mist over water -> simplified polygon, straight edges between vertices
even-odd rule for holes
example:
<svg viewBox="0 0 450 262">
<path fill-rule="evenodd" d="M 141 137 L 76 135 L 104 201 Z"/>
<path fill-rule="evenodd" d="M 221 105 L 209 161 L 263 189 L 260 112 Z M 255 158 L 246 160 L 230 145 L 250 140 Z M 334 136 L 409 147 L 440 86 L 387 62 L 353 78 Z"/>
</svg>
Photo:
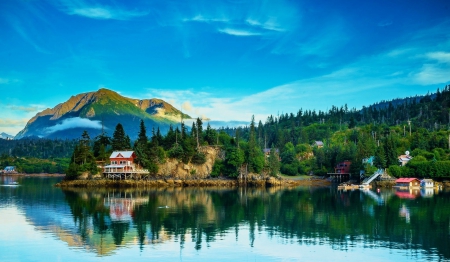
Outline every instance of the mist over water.
<svg viewBox="0 0 450 262">
<path fill-rule="evenodd" d="M 2 177 L 0 189 L 0 260 L 5 261 L 96 261 L 100 260 L 117 261 L 151 259 L 161 261 L 225 260 L 264 261 L 294 260 L 319 261 L 430 261 L 450 259 L 450 192 L 429 190 L 399 191 L 384 189 L 378 191 L 337 191 L 335 187 L 315 188 L 301 187 L 289 189 L 275 188 L 172 188 L 141 190 L 84 189 L 64 190 L 52 186 L 61 178 Z M 20 186 L 5 186 L 12 181 L 18 181 Z"/>
</svg>

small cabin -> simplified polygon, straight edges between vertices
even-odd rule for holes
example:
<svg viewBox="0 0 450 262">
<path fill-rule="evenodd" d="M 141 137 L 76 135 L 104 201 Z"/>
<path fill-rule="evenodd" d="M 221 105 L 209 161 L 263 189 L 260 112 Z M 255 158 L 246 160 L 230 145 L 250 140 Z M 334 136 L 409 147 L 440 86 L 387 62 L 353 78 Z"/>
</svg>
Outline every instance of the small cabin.
<svg viewBox="0 0 450 262">
<path fill-rule="evenodd" d="M 342 162 L 337 164 L 337 166 L 335 168 L 335 173 L 342 174 L 346 174 L 350 173 L 350 171 L 351 161 L 346 160 Z"/>
<path fill-rule="evenodd" d="M 434 186 L 434 181 L 431 179 L 424 179 L 420 181 L 420 186 L 424 188 L 433 188 Z"/>
<path fill-rule="evenodd" d="M 420 187 L 420 183 L 419 179 L 415 178 L 400 178 L 396 180 L 395 179 L 396 186 L 399 187 Z"/>
<path fill-rule="evenodd" d="M 314 146 L 319 147 L 317 148 L 322 148 L 324 145 L 325 144 L 321 141 L 315 141 L 313 145 Z"/>
</svg>

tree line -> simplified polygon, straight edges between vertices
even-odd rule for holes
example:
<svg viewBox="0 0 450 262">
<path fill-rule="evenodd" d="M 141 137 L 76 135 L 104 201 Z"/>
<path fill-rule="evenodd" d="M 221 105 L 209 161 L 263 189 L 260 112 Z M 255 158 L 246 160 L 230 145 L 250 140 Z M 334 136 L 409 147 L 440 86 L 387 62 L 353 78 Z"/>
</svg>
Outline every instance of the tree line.
<svg viewBox="0 0 450 262">
<path fill-rule="evenodd" d="M 272 175 L 278 174 L 279 168 L 279 160 L 274 151 L 266 158 L 257 141 L 255 122 L 253 117 L 249 129 L 249 141 L 240 140 L 239 136 L 233 137 L 223 131 L 219 132 L 212 129 L 208 122 L 205 131 L 203 127 L 203 121 L 198 117 L 189 130 L 183 121 L 179 127 L 174 128 L 170 126 L 169 130 L 165 136 L 161 134 L 159 129 L 152 129 L 150 138 L 143 120 L 141 120 L 137 139 L 132 143 L 129 136 L 125 132 L 121 123 L 117 124 L 112 138 L 103 133 L 91 140 L 88 133 L 84 131 L 78 143 L 75 147 L 66 173 L 68 179 L 74 179 L 84 172 L 95 174 L 99 171 L 97 167 L 98 162 L 108 163 L 110 154 L 114 151 L 134 150 L 136 157 L 135 162 L 141 167 L 148 170 L 151 175 L 158 174 L 159 164 L 163 164 L 167 158 L 174 158 L 186 164 L 190 163 L 200 165 L 206 163 L 206 155 L 201 149 L 206 146 L 218 146 L 224 153 L 224 157 L 215 161 L 211 173 L 212 177 L 222 176 L 231 177 L 236 177 L 243 172 L 250 173 L 257 173 L 266 172 Z"/>
<path fill-rule="evenodd" d="M 143 121 L 141 121 L 137 140 L 132 142 L 120 123 L 116 127 L 112 138 L 103 133 L 92 140 L 86 132 L 80 140 L 21 140 L 13 142 L 0 139 L 0 143 L 16 143 L 15 146 L 0 147 L 3 153 L 18 157 L 25 155 L 50 159 L 59 156 L 71 157 L 70 162 L 78 166 L 75 173 L 88 170 L 95 171 L 94 161 L 106 161 L 113 150 L 134 150 L 137 155 L 137 163 L 155 175 L 158 171 L 158 164 L 164 163 L 167 158 L 176 158 L 185 163 L 203 164 L 206 156 L 201 151 L 202 146 L 219 146 L 224 153 L 224 157 L 217 160 L 210 175 L 236 177 L 244 170 L 246 172 L 294 175 L 305 174 L 315 174 L 322 175 L 334 171 L 334 167 L 340 162 L 347 160 L 352 162 L 351 173 L 358 174 L 361 169 L 369 173 L 378 168 L 389 168 L 389 172 L 395 176 L 411 176 L 417 174 L 423 176 L 450 177 L 444 170 L 447 164 L 439 162 L 450 161 L 449 152 L 450 108 L 450 86 L 445 86 L 442 91 L 438 89 L 436 93 L 402 99 L 381 102 L 359 110 L 349 109 L 346 105 L 339 107 L 333 106 L 327 112 L 301 109 L 296 113 L 269 116 L 264 123 L 260 120 L 257 124 L 253 118 L 248 126 L 243 127 L 212 129 L 209 124 L 204 130 L 202 120 L 198 119 L 188 128 L 183 122 L 175 128 L 171 126 L 164 136 L 159 129 L 152 129 L 149 137 Z M 398 156 L 408 151 L 413 158 L 406 167 L 399 168 Z M 363 160 L 371 156 L 375 157 L 372 165 L 364 164 Z M 323 147 L 315 146 L 315 141 L 323 141 Z"/>
</svg>

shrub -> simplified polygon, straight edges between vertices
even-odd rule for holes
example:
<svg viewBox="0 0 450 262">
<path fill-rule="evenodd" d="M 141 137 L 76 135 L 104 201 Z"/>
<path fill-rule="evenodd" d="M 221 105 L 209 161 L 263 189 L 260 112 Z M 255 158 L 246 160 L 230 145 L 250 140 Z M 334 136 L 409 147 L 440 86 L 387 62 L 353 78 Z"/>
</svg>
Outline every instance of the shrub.
<svg viewBox="0 0 450 262">
<path fill-rule="evenodd" d="M 218 159 L 217 159 L 214 164 L 210 175 L 212 176 L 210 177 L 217 177 L 221 175 L 222 175 L 222 171 L 224 168 L 224 164 L 222 160 Z"/>
<path fill-rule="evenodd" d="M 191 163 L 196 164 L 204 164 L 206 161 L 206 156 L 205 154 L 200 152 L 197 152 L 192 156 Z"/>
</svg>

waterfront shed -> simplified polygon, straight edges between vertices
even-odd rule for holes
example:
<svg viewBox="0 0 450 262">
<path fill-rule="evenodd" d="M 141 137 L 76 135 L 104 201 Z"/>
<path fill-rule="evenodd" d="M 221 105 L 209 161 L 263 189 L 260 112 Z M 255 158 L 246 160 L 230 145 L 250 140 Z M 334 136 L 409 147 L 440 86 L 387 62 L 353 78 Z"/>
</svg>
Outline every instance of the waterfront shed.
<svg viewBox="0 0 450 262">
<path fill-rule="evenodd" d="M 346 174 L 350 173 L 350 171 L 351 161 L 346 160 L 342 162 L 337 164 L 337 166 L 335 168 L 335 173 L 342 174 Z"/>
<path fill-rule="evenodd" d="M 400 178 L 395 181 L 396 182 L 396 186 L 401 187 L 420 187 L 420 183 L 419 179 L 415 178 Z"/>
<path fill-rule="evenodd" d="M 431 179 L 424 179 L 420 181 L 420 186 L 426 188 L 433 188 L 434 186 L 434 181 Z"/>
</svg>

